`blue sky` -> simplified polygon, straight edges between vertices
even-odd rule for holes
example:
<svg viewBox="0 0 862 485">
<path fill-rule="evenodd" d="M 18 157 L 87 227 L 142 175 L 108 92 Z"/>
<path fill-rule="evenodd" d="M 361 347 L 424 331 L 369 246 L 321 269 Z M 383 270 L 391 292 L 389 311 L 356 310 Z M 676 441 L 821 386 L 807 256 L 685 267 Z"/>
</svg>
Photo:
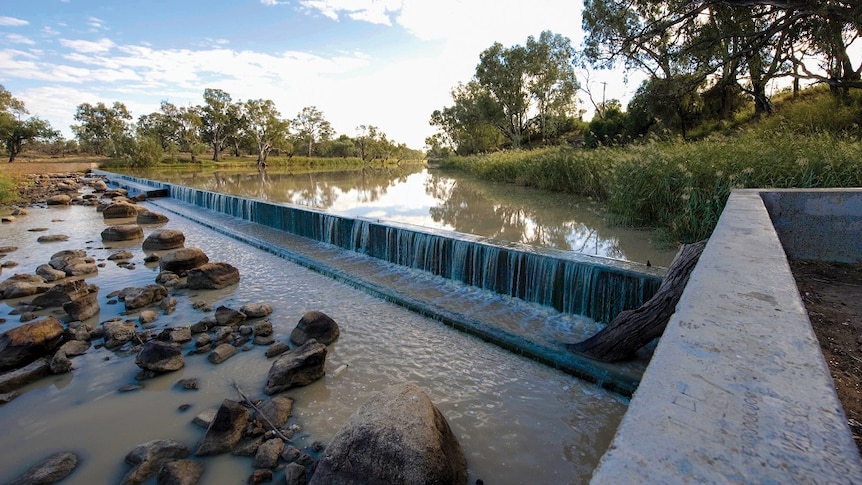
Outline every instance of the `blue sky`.
<svg viewBox="0 0 862 485">
<path fill-rule="evenodd" d="M 527 37 L 549 30 L 569 37 L 577 48 L 581 43 L 581 0 L 240 0 L 231 1 L 164 0 L 29 0 L 4 3 L 0 11 L 0 83 L 27 106 L 31 114 L 42 117 L 70 138 L 75 108 L 82 103 L 123 101 L 135 117 L 157 111 L 162 99 L 178 105 L 201 105 L 204 88 L 219 88 L 229 93 L 234 100 L 272 99 L 284 118 L 293 118 L 304 106 L 317 106 L 339 134 L 355 135 L 357 125 L 377 125 L 389 138 L 420 150 L 434 129 L 427 124 L 432 111 L 452 104 L 449 89 L 473 76 L 480 52 L 496 41 L 508 46 L 525 43 Z M 637 81 L 624 86 L 619 73 L 597 73 L 590 78 L 594 92 L 601 92 L 600 81 L 609 81 L 607 97 L 627 99 L 637 87 Z"/>
</svg>

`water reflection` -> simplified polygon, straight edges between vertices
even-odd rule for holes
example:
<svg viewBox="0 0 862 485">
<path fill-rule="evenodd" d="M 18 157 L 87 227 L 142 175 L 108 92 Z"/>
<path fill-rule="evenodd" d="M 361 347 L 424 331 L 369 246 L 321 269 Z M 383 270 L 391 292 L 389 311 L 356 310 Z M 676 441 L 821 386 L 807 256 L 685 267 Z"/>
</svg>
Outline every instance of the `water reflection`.
<svg viewBox="0 0 862 485">
<path fill-rule="evenodd" d="M 409 165 L 404 167 L 371 168 L 349 171 L 321 171 L 302 173 L 273 170 L 237 172 L 217 171 L 139 173 L 135 175 L 217 192 L 264 200 L 312 207 L 337 213 L 457 231 L 506 241 L 559 249 L 664 266 L 670 263 L 675 251 L 658 248 L 650 239 L 650 232 L 610 225 L 607 211 L 603 205 L 591 199 L 504 184 L 495 184 L 473 178 L 460 173 L 427 168 L 421 165 Z"/>
</svg>

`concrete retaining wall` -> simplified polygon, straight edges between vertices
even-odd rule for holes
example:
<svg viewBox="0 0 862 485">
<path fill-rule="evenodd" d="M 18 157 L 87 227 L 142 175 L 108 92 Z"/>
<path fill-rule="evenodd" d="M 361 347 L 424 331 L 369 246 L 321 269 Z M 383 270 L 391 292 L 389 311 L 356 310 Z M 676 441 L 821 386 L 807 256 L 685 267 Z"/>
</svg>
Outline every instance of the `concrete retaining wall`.
<svg viewBox="0 0 862 485">
<path fill-rule="evenodd" d="M 859 191 L 769 191 L 743 190 L 733 192 L 646 371 L 611 446 L 593 476 L 592 484 L 655 483 L 862 483 L 862 464 L 825 362 L 803 306 L 782 245 L 784 239 L 794 257 L 817 257 L 841 261 L 858 261 L 861 207 Z M 819 252 L 808 249 L 818 245 L 837 249 L 851 240 L 856 241 L 855 249 Z"/>
</svg>

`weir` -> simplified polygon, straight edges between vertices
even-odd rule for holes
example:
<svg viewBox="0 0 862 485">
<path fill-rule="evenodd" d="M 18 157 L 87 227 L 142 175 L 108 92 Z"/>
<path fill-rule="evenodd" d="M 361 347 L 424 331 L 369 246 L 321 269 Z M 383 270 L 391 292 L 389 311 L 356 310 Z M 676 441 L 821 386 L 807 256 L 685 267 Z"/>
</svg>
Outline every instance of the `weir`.
<svg viewBox="0 0 862 485">
<path fill-rule="evenodd" d="M 391 263 L 426 272 L 500 294 L 551 307 L 563 313 L 582 315 L 599 322 L 609 322 L 620 312 L 639 307 L 658 290 L 663 273 L 645 265 L 552 249 L 495 241 L 476 236 L 360 217 L 347 217 L 314 209 L 251 199 L 106 172 L 98 171 L 116 185 L 138 192 L 145 192 L 154 188 L 168 191 L 171 198 L 206 209 L 349 250 Z"/>
</svg>

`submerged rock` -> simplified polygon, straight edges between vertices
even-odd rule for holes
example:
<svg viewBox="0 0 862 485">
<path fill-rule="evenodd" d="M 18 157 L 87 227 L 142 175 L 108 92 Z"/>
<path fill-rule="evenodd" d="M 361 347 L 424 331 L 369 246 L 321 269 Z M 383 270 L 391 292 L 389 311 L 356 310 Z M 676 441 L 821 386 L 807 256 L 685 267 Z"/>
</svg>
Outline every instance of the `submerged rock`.
<svg viewBox="0 0 862 485">
<path fill-rule="evenodd" d="M 312 339 L 301 346 L 289 352 L 282 354 L 272 365 L 268 373 L 266 385 L 264 391 L 267 395 L 271 395 L 294 387 L 305 386 L 323 377 L 325 360 L 327 352 L 326 346 Z"/>
<path fill-rule="evenodd" d="M 313 338 L 322 344 L 328 345 L 336 340 L 340 336 L 340 331 L 339 327 L 335 321 L 327 315 L 322 312 L 316 311 L 309 311 L 304 315 L 291 333 L 290 338 L 291 342 L 297 345 L 301 345 Z"/>
<path fill-rule="evenodd" d="M 242 405 L 235 401 L 225 399 L 210 424 L 195 454 L 199 456 L 215 455 L 229 452 L 238 444 L 248 423 L 249 411 Z"/>
<path fill-rule="evenodd" d="M 183 368 L 185 364 L 182 349 L 172 344 L 157 340 L 150 340 L 143 345 L 134 362 L 142 369 L 160 373 L 174 371 Z"/>
<path fill-rule="evenodd" d="M 78 463 L 78 458 L 76 454 L 69 452 L 60 452 L 52 455 L 30 468 L 23 474 L 6 485 L 49 485 L 59 482 L 67 477 L 76 467 Z"/>
<path fill-rule="evenodd" d="M 190 455 L 190 451 L 183 443 L 173 440 L 155 440 L 139 445 L 125 457 L 125 461 L 134 467 L 122 478 L 121 485 L 137 485 L 143 483 L 157 474 L 164 464 L 174 460 L 183 459 Z"/>
</svg>

